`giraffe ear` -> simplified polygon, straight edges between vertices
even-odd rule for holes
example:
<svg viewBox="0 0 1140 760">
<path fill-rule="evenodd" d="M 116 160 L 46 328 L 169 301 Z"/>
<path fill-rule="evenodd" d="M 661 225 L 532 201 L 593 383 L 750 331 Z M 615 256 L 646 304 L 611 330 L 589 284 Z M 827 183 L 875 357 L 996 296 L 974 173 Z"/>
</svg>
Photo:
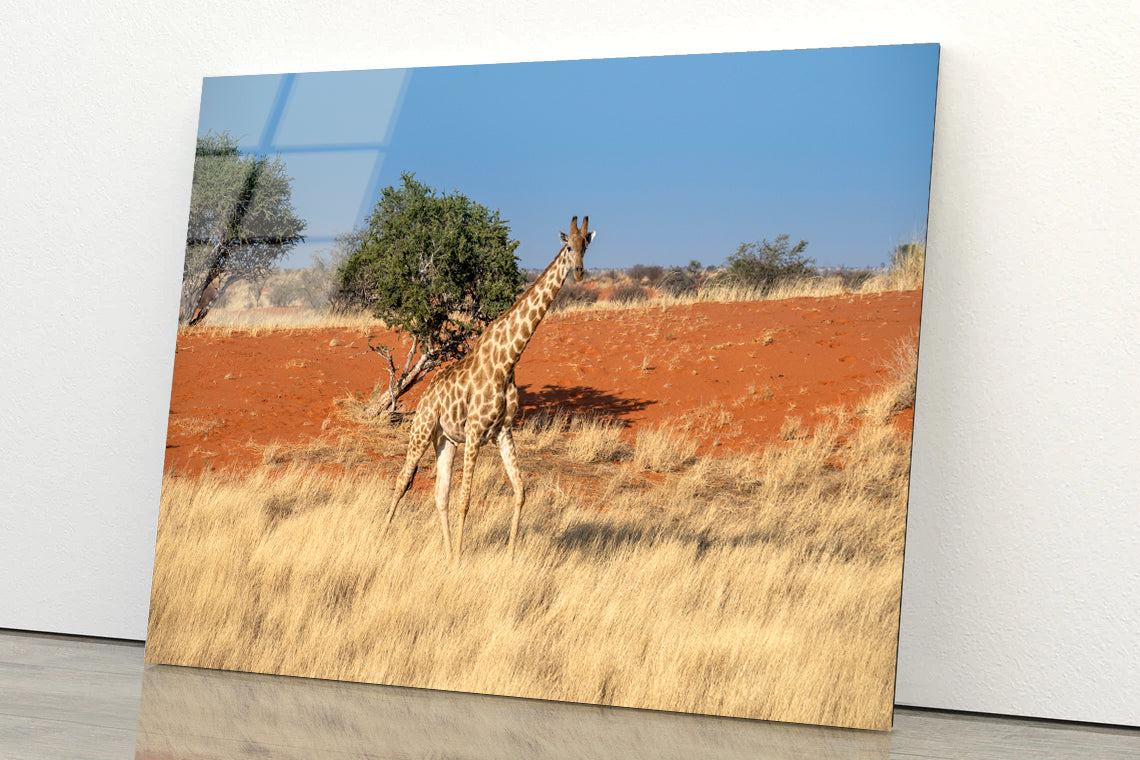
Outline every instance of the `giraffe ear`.
<svg viewBox="0 0 1140 760">
<path fill-rule="evenodd" d="M 596 233 L 595 231 L 589 231 L 586 237 L 586 241 L 587 245 L 591 244 L 595 237 Z"/>
<path fill-rule="evenodd" d="M 559 234 L 560 240 L 563 244 L 567 244 L 569 241 L 569 236 L 564 232 L 560 231 Z"/>
</svg>

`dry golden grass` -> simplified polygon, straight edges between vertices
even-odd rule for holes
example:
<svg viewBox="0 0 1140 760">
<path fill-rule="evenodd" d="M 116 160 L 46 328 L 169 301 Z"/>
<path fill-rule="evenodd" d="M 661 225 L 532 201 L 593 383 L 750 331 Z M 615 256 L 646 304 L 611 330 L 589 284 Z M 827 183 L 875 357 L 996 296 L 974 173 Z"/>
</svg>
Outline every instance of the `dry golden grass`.
<svg viewBox="0 0 1140 760">
<path fill-rule="evenodd" d="M 164 479 L 147 652 L 154 662 L 801 722 L 886 729 L 890 725 L 909 458 L 909 440 L 883 419 L 836 409 L 827 423 L 752 456 L 694 458 L 689 440 L 668 430 L 642 430 L 631 453 L 612 422 L 534 415 L 516 435 L 529 490 L 516 561 L 506 553 L 512 495 L 497 457 L 487 450 L 479 459 L 462 558 L 452 566 L 445 561 L 430 485 L 405 496 L 385 544 L 376 544 L 398 461 L 367 475 L 324 475 L 318 465 L 333 455 L 323 449 L 265 455 L 274 464 L 245 475 L 218 473 Z M 400 422 L 370 427 L 364 449 L 400 452 L 406 436 Z"/>
<path fill-rule="evenodd" d="M 612 461 L 625 456 L 630 448 L 620 437 L 623 426 L 617 422 L 587 415 L 574 417 L 569 428 L 572 435 L 567 446 L 567 455 L 571 461 L 581 464 L 591 464 Z"/>
<path fill-rule="evenodd" d="M 256 335 L 270 332 L 297 329 L 332 328 L 356 329 L 362 331 L 384 327 L 383 323 L 367 312 L 336 312 L 297 307 L 286 310 L 264 309 L 212 309 L 201 323 L 193 327 L 180 326 L 180 331 L 193 330 L 208 330 L 222 335 L 240 332 Z"/>
<path fill-rule="evenodd" d="M 270 466 L 301 463 L 316 464 L 333 464 L 349 467 L 363 463 L 368 459 L 369 448 L 365 446 L 361 436 L 357 434 L 349 436 L 343 435 L 336 439 L 324 437 L 315 438 L 305 442 L 293 444 L 278 442 L 262 445 L 251 442 L 250 447 L 260 451 L 263 464 Z"/>
<path fill-rule="evenodd" d="M 179 428 L 183 434 L 205 438 L 212 432 L 222 426 L 222 420 L 217 418 L 193 417 L 187 417 L 174 421 L 172 424 Z"/>
<path fill-rule="evenodd" d="M 819 278 L 805 279 L 783 284 L 766 293 L 757 288 L 734 286 L 714 287 L 679 295 L 659 293 L 638 301 L 620 300 L 610 300 L 591 302 L 574 302 L 561 308 L 558 313 L 600 312 L 680 306 L 702 303 L 752 302 L 766 300 L 780 300 L 799 297 L 817 297 L 832 296 L 853 292 L 845 288 L 840 278 Z"/>
<path fill-rule="evenodd" d="M 802 419 L 797 416 L 787 416 L 784 420 L 781 426 L 780 435 L 781 439 L 787 441 L 793 440 L 802 436 L 805 432 L 803 426 Z"/>
<path fill-rule="evenodd" d="M 659 472 L 669 472 L 680 468 L 693 462 L 696 452 L 696 443 L 681 436 L 668 427 L 658 428 L 642 428 L 638 432 L 633 458 L 634 467 Z"/>
<path fill-rule="evenodd" d="M 729 428 L 736 421 L 736 414 L 716 400 L 702 406 L 684 413 L 676 420 L 675 427 L 677 431 L 686 433 L 697 432 L 708 433 Z M 738 406 L 743 406 L 743 400 L 748 396 L 742 396 Z"/>
<path fill-rule="evenodd" d="M 888 381 L 884 388 L 870 395 L 859 407 L 858 413 L 878 424 L 883 424 L 900 411 L 913 407 L 915 403 L 918 353 L 918 338 L 916 332 L 907 338 L 900 340 L 894 347 L 890 356 L 885 359 L 883 366 L 888 375 Z"/>
<path fill-rule="evenodd" d="M 920 236 L 916 233 L 911 236 L 910 240 L 899 244 L 894 252 L 888 274 L 890 288 L 897 290 L 909 290 L 923 287 L 926 249 L 925 235 Z"/>
<path fill-rule="evenodd" d="M 569 418 L 565 411 L 559 408 L 552 413 L 543 410 L 525 420 L 521 427 L 513 433 L 517 448 L 532 453 L 538 453 L 550 451 L 564 440 L 563 435 L 570 423 Z"/>
<path fill-rule="evenodd" d="M 885 272 L 868 277 L 854 288 L 844 278 L 837 276 L 810 277 L 782 282 L 769 290 L 740 286 L 715 286 L 680 295 L 658 293 L 640 301 L 616 300 L 571 303 L 561 308 L 559 313 L 600 312 L 680 306 L 702 303 L 721 303 L 783 300 L 808 297 L 818 298 L 854 294 L 865 294 L 916 289 L 922 287 L 922 266 L 925 250 L 923 244 L 914 244 L 913 254 L 899 258 L 899 264 Z"/>
</svg>

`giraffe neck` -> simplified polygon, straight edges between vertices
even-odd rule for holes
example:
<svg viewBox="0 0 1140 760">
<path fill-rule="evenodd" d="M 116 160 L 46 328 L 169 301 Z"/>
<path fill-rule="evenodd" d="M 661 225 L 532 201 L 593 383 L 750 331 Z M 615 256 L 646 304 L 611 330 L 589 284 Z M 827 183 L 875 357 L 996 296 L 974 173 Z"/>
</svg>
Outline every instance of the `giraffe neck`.
<svg viewBox="0 0 1140 760">
<path fill-rule="evenodd" d="M 508 311 L 488 327 L 481 342 L 483 347 L 488 351 L 487 357 L 498 369 L 513 368 L 561 287 L 572 264 L 568 246 L 564 246 L 557 256 L 541 275 Z"/>
</svg>

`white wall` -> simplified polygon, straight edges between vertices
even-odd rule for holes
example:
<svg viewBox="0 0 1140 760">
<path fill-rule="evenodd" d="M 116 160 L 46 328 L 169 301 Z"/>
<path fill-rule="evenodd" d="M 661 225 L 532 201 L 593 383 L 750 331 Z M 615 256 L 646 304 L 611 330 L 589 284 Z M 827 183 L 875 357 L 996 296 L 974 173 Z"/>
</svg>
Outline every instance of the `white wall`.
<svg viewBox="0 0 1140 760">
<path fill-rule="evenodd" d="M 907 704 L 1140 725 L 1140 518 L 1140 407 L 1133 394 L 1140 380 L 1137 249 L 1140 107 L 1135 50 L 1140 17 L 1129 0 L 1088 3 L 971 0 L 925 3 L 879 0 L 842 5 L 823 0 L 644 4 L 642 0 L 589 0 L 582 4 L 526 0 L 308 3 L 200 0 L 197 4 L 126 1 L 94 10 L 58 9 L 0 0 L 4 28 L 0 176 L 0 420 L 0 626 L 142 639 L 145 632 L 175 334 L 176 301 L 201 77 L 211 75 L 919 42 L 943 43 L 897 698 Z"/>
</svg>

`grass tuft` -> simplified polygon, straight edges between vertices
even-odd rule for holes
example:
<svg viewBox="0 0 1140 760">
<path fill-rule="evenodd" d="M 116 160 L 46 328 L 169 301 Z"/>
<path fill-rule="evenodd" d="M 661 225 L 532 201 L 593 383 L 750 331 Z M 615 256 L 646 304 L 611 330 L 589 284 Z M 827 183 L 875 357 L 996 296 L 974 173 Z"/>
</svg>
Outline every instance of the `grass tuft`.
<svg viewBox="0 0 1140 760">
<path fill-rule="evenodd" d="M 696 453 L 696 444 L 667 426 L 660 428 L 643 428 L 638 431 L 633 458 L 634 467 L 659 472 L 669 472 L 692 463 Z"/>
<path fill-rule="evenodd" d="M 575 418 L 570 426 L 571 438 L 567 446 L 567 454 L 571 461 L 581 464 L 593 464 L 614 461 L 628 456 L 630 446 L 621 439 L 622 423 L 591 416 L 584 415 Z"/>
</svg>

